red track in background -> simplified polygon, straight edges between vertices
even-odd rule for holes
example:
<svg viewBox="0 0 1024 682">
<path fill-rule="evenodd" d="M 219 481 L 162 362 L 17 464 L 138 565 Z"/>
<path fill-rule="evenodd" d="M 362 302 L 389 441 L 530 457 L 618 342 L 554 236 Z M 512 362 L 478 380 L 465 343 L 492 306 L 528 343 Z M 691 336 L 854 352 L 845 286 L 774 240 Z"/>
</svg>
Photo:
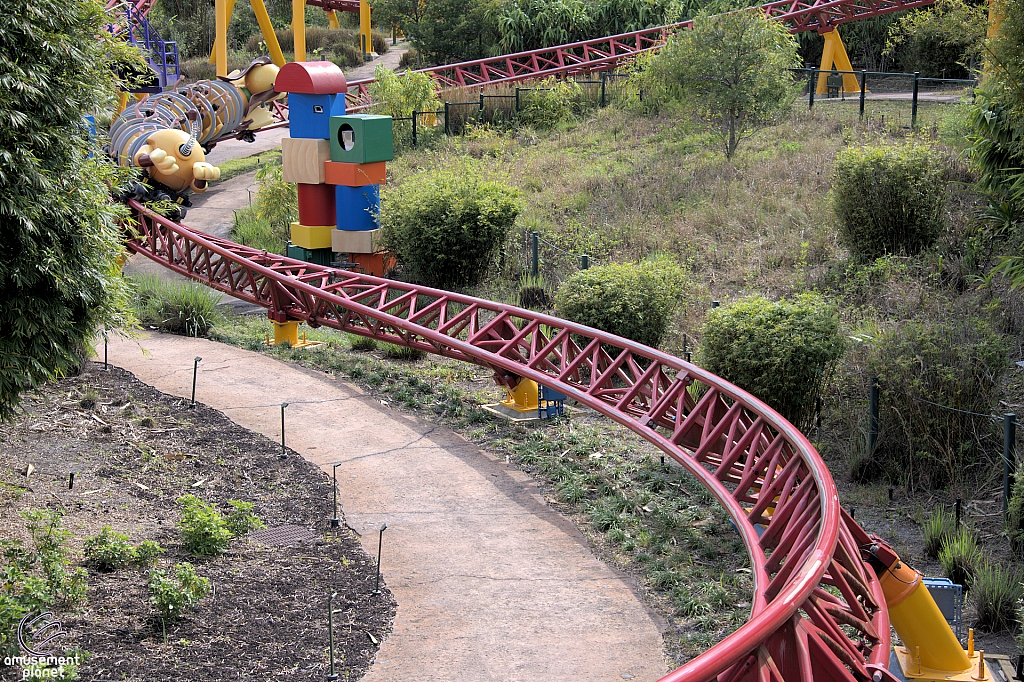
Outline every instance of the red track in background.
<svg viewBox="0 0 1024 682">
<path fill-rule="evenodd" d="M 420 70 L 433 76 L 441 88 L 475 87 L 564 75 L 610 70 L 635 55 L 660 47 L 673 32 L 691 27 L 690 21 L 558 46 Z M 816 31 L 824 34 L 844 23 L 898 11 L 931 5 L 935 0 L 817 0 L 810 2 L 795 0 L 778 0 L 761 6 L 768 17 L 785 23 L 792 32 Z M 373 78 L 350 81 L 347 99 L 348 110 L 354 112 L 364 109 L 371 103 L 367 89 Z"/>
<path fill-rule="evenodd" d="M 690 363 L 630 341 L 535 312 L 452 293 L 309 264 L 198 233 L 156 215 L 136 202 L 129 202 L 139 226 L 129 248 L 174 271 L 230 295 L 267 308 L 272 319 L 305 321 L 489 367 L 499 377 L 526 377 L 557 390 L 624 425 L 651 442 L 694 475 L 723 504 L 747 547 L 755 589 L 750 621 L 713 648 L 662 679 L 667 681 L 784 682 L 892 680 L 883 669 L 889 658 L 889 620 L 881 588 L 871 568 L 862 560 L 864 533 L 840 507 L 834 482 L 817 452 L 797 429 L 753 396 Z"/>
</svg>

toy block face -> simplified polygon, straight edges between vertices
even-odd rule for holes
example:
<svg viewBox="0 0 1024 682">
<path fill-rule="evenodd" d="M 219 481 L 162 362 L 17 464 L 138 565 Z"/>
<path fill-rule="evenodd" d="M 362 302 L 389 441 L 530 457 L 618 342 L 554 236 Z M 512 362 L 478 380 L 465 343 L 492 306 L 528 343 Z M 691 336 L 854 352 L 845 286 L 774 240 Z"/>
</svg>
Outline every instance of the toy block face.
<svg viewBox="0 0 1024 682">
<path fill-rule="evenodd" d="M 360 164 L 393 160 L 393 137 L 391 116 L 358 115 L 331 116 L 330 124 L 331 161 Z"/>
<path fill-rule="evenodd" d="M 334 186 L 327 184 L 307 184 L 299 183 L 297 186 L 299 223 L 305 225 L 333 225 L 336 218 Z"/>
<path fill-rule="evenodd" d="M 313 184 L 324 184 L 324 164 L 330 157 L 330 143 L 325 139 L 291 138 L 282 138 L 282 153 L 283 179 L 287 182 Z"/>
<path fill-rule="evenodd" d="M 290 234 L 292 244 L 311 250 L 327 248 L 331 248 L 332 244 L 332 232 L 335 231 L 333 225 L 319 226 L 307 226 L 293 221 L 290 225 Z"/>
<path fill-rule="evenodd" d="M 375 230 L 379 228 L 380 198 L 378 185 L 371 185 L 363 187 L 336 186 L 336 222 L 338 230 L 357 231 Z"/>
<path fill-rule="evenodd" d="M 288 95 L 290 137 L 297 138 L 328 139 L 330 135 L 330 127 L 331 111 L 338 96 L 331 94 L 308 94 L 292 93 Z"/>
<path fill-rule="evenodd" d="M 372 163 L 358 164 L 329 161 L 325 165 L 325 182 L 331 185 L 343 185 L 353 187 L 358 187 L 375 184 L 384 184 L 386 180 L 386 162 L 382 161 Z"/>
<path fill-rule="evenodd" d="M 352 230 L 336 230 L 332 231 L 332 248 L 335 253 L 366 254 L 375 253 L 381 250 L 380 243 L 381 229 L 356 231 Z"/>
</svg>

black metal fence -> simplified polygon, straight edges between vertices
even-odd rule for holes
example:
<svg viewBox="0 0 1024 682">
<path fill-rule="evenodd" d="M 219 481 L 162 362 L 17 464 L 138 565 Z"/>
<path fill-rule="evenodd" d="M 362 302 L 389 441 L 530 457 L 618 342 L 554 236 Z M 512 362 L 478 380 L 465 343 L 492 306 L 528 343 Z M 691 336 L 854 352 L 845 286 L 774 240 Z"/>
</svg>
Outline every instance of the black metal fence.
<svg viewBox="0 0 1024 682">
<path fill-rule="evenodd" d="M 864 117 L 868 103 L 887 102 L 909 103 L 911 128 L 917 128 L 919 108 L 922 103 L 954 104 L 973 97 L 974 89 L 977 85 L 977 79 L 953 79 L 920 77 L 919 72 L 907 73 L 825 70 L 808 68 L 794 70 L 798 78 L 803 77 L 805 84 L 802 95 L 807 99 L 809 109 L 813 109 L 816 103 L 839 103 L 849 101 L 858 103 L 860 116 Z"/>
</svg>

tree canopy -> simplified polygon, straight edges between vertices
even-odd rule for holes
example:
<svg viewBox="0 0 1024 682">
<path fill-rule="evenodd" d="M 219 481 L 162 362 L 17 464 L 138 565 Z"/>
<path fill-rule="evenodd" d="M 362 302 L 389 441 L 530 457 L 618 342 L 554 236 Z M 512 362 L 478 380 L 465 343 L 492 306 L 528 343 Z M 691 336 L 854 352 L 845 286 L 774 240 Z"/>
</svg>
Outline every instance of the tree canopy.
<svg viewBox="0 0 1024 682">
<path fill-rule="evenodd" d="M 118 224 L 125 210 L 110 201 L 110 187 L 125 180 L 125 172 L 112 165 L 90 137 L 83 116 L 112 107 L 116 63 L 132 58 L 130 49 L 103 29 L 109 18 L 96 0 L 9 0 L 0 16 L 0 135 L 0 341 L 0 418 L 10 418 L 21 393 L 55 376 L 77 370 L 90 339 L 101 326 L 120 326 L 127 297 L 117 260 L 123 249 Z"/>
<path fill-rule="evenodd" d="M 788 70 L 799 65 L 797 43 L 781 22 L 767 20 L 762 11 L 740 11 L 713 16 L 703 12 L 694 19 L 692 29 L 673 36 L 662 50 L 652 57 L 640 77 L 641 96 L 656 101 L 681 101 L 696 112 L 720 138 L 726 157 L 731 158 L 742 140 L 750 136 L 757 128 L 775 122 L 788 111 L 795 95 L 793 74 Z"/>
</svg>

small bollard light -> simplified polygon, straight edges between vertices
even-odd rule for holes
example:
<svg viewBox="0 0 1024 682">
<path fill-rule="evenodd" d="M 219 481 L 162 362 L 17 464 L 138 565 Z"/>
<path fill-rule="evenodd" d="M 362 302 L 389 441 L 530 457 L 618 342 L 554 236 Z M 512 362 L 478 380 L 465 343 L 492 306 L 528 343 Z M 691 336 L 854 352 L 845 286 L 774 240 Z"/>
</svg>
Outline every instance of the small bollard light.
<svg viewBox="0 0 1024 682">
<path fill-rule="evenodd" d="M 104 341 L 104 369 L 105 371 L 109 370 L 108 357 L 108 336 L 105 330 L 103 335 Z"/>
<path fill-rule="evenodd" d="M 335 671 L 334 633 L 333 630 L 333 600 L 337 595 L 336 591 L 329 596 L 328 603 L 329 648 L 330 654 L 330 671 L 326 679 L 332 682 L 339 679 L 338 675 Z"/>
<path fill-rule="evenodd" d="M 330 522 L 330 526 L 332 529 L 336 529 L 340 527 L 340 521 L 338 517 L 337 482 L 337 468 L 343 463 L 339 462 L 333 463 L 334 502 L 334 515 Z"/>
<path fill-rule="evenodd" d="M 196 405 L 195 395 L 196 391 L 196 386 L 198 365 L 202 358 L 197 355 L 194 359 L 194 366 L 192 387 L 191 402 L 191 406 L 193 409 Z"/>
<path fill-rule="evenodd" d="M 371 594 L 376 595 L 380 594 L 379 584 L 380 582 L 380 567 L 383 532 L 388 528 L 386 522 L 382 524 L 379 530 L 379 536 L 378 553 L 376 571 L 376 577 L 375 588 Z"/>
<path fill-rule="evenodd" d="M 285 408 L 290 404 L 287 402 L 281 402 L 281 439 L 282 451 L 278 458 L 283 459 L 287 458 L 287 455 L 285 443 Z"/>
<path fill-rule="evenodd" d="M 69 473 L 68 488 L 70 490 L 72 490 L 74 486 L 75 472 L 73 471 Z"/>
</svg>

